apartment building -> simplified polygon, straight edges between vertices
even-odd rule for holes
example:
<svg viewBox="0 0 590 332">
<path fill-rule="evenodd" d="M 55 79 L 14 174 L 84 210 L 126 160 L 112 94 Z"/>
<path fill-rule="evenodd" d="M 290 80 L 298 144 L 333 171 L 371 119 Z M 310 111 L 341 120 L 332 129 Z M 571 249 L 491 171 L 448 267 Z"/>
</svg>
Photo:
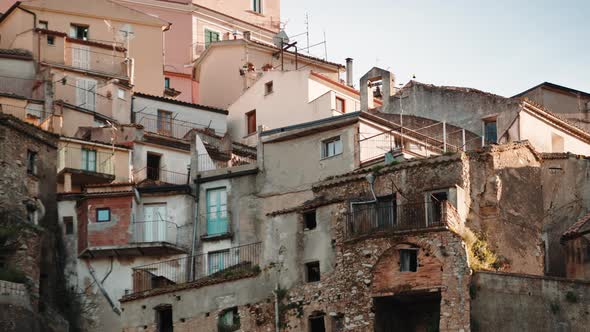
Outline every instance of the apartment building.
<svg viewBox="0 0 590 332">
<path fill-rule="evenodd" d="M 280 1 L 242 1 L 229 3 L 225 1 L 190 1 L 122 0 L 120 3 L 151 14 L 171 23 L 165 42 L 165 55 L 164 71 L 166 87 L 178 100 L 195 103 L 202 103 L 199 97 L 198 81 L 193 75 L 192 64 L 205 50 L 212 43 L 223 40 L 230 40 L 243 38 L 245 32 L 249 32 L 253 39 L 263 43 L 272 45 L 274 36 L 279 32 L 280 24 Z"/>
</svg>

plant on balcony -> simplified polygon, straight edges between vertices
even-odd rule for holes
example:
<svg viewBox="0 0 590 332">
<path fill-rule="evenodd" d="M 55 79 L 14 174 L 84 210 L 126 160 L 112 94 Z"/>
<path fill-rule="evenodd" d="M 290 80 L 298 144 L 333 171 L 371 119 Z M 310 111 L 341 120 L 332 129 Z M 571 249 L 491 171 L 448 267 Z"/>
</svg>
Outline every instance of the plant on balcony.
<svg viewBox="0 0 590 332">
<path fill-rule="evenodd" d="M 248 62 L 243 65 L 243 69 L 248 70 L 246 71 L 251 72 L 255 71 L 255 67 L 253 63 L 249 62 Z"/>
<path fill-rule="evenodd" d="M 269 63 L 266 64 L 261 67 L 261 69 L 265 72 L 273 70 L 273 65 Z"/>
</svg>

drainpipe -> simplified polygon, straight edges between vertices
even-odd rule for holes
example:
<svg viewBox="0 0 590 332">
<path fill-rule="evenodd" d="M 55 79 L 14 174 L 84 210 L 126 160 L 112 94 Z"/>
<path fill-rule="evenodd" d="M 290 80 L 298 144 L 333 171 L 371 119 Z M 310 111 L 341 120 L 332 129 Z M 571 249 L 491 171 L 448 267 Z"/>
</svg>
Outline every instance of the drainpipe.
<svg viewBox="0 0 590 332">
<path fill-rule="evenodd" d="M 197 231 L 199 216 L 199 203 L 200 181 L 200 175 L 198 175 L 195 181 L 195 193 L 194 197 L 195 207 L 195 214 L 193 227 L 192 244 L 191 248 L 190 273 L 191 281 L 194 276 L 194 256 L 196 251 L 197 239 L 198 232 Z"/>
<path fill-rule="evenodd" d="M 373 199 L 368 201 L 355 202 L 351 202 L 350 205 L 350 211 L 353 212 L 353 207 L 356 205 L 360 205 L 376 203 L 377 199 L 374 190 L 375 175 L 373 173 L 369 173 L 366 177 L 366 179 L 369 183 L 371 192 L 373 197 Z"/>
<path fill-rule="evenodd" d="M 275 332 L 280 332 L 280 331 L 279 322 L 280 324 L 279 315 L 279 298 L 278 294 L 279 290 L 279 284 L 277 280 L 275 292 Z"/>
<path fill-rule="evenodd" d="M 119 308 L 117 307 L 115 303 L 111 298 L 107 291 L 104 287 L 102 283 L 97 277 L 93 268 L 88 260 L 85 260 L 88 270 L 95 283 L 96 283 L 100 290 L 103 295 L 115 313 L 120 316 L 121 312 Z"/>
</svg>

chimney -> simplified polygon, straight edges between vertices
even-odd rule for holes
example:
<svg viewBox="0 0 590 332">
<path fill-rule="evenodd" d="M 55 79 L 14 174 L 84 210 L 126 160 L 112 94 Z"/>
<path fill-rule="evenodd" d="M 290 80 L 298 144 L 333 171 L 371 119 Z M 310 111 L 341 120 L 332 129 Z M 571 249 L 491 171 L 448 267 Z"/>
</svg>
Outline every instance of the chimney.
<svg viewBox="0 0 590 332">
<path fill-rule="evenodd" d="M 353 78 L 353 59 L 351 58 L 346 58 L 346 84 L 351 87 L 354 87 Z"/>
<path fill-rule="evenodd" d="M 249 31 L 244 31 L 243 34 L 243 39 L 247 40 L 251 40 L 251 32 Z"/>
</svg>

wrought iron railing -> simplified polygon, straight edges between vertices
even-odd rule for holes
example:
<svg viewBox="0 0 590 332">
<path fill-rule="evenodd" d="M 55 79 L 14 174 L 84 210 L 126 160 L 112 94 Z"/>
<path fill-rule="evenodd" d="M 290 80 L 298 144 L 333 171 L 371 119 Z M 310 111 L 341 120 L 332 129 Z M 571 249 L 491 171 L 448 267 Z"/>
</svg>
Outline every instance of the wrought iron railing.
<svg viewBox="0 0 590 332">
<path fill-rule="evenodd" d="M 257 162 L 256 158 L 243 156 L 233 155 L 229 159 L 225 160 L 221 160 L 213 159 L 210 155 L 206 154 L 198 154 L 197 159 L 197 164 L 199 172 L 222 169 L 244 165 L 254 164 Z"/>
<path fill-rule="evenodd" d="M 415 230 L 439 227 L 446 225 L 446 216 L 445 201 L 411 203 L 398 205 L 394 200 L 387 202 L 381 202 L 364 205 L 353 205 L 352 211 L 348 212 L 346 221 L 345 234 L 347 239 L 379 233 L 389 233 L 401 231 Z"/>
<path fill-rule="evenodd" d="M 133 173 L 133 178 L 135 183 L 139 183 L 143 182 L 147 180 L 162 184 L 184 185 L 189 183 L 189 177 L 188 172 L 184 173 L 166 170 L 166 169 L 151 167 L 145 167 Z"/>
<path fill-rule="evenodd" d="M 201 254 L 135 267 L 132 272 L 133 286 L 131 293 L 139 293 L 148 291 L 154 289 L 164 288 L 176 285 L 197 281 L 206 278 L 224 278 L 259 270 L 261 250 L 261 243 L 250 244 L 218 251 Z"/>
<path fill-rule="evenodd" d="M 178 235 L 178 230 L 179 226 L 175 223 L 164 220 L 150 220 L 146 221 L 135 221 L 132 225 L 132 243 L 143 243 L 164 242 L 176 245 L 179 245 Z"/>
<path fill-rule="evenodd" d="M 78 147 L 62 147 L 58 152 L 58 172 L 66 168 L 81 170 L 94 173 L 98 173 L 110 175 L 115 175 L 114 158 L 114 153 L 89 149 L 85 149 Z"/>
<path fill-rule="evenodd" d="M 144 130 L 150 132 L 165 136 L 172 137 L 179 139 L 188 139 L 187 134 L 194 129 L 203 129 L 209 127 L 204 124 L 193 123 L 191 122 L 157 116 L 148 114 L 142 114 L 140 113 L 135 115 L 137 117 L 136 122 L 144 127 Z"/>
</svg>

